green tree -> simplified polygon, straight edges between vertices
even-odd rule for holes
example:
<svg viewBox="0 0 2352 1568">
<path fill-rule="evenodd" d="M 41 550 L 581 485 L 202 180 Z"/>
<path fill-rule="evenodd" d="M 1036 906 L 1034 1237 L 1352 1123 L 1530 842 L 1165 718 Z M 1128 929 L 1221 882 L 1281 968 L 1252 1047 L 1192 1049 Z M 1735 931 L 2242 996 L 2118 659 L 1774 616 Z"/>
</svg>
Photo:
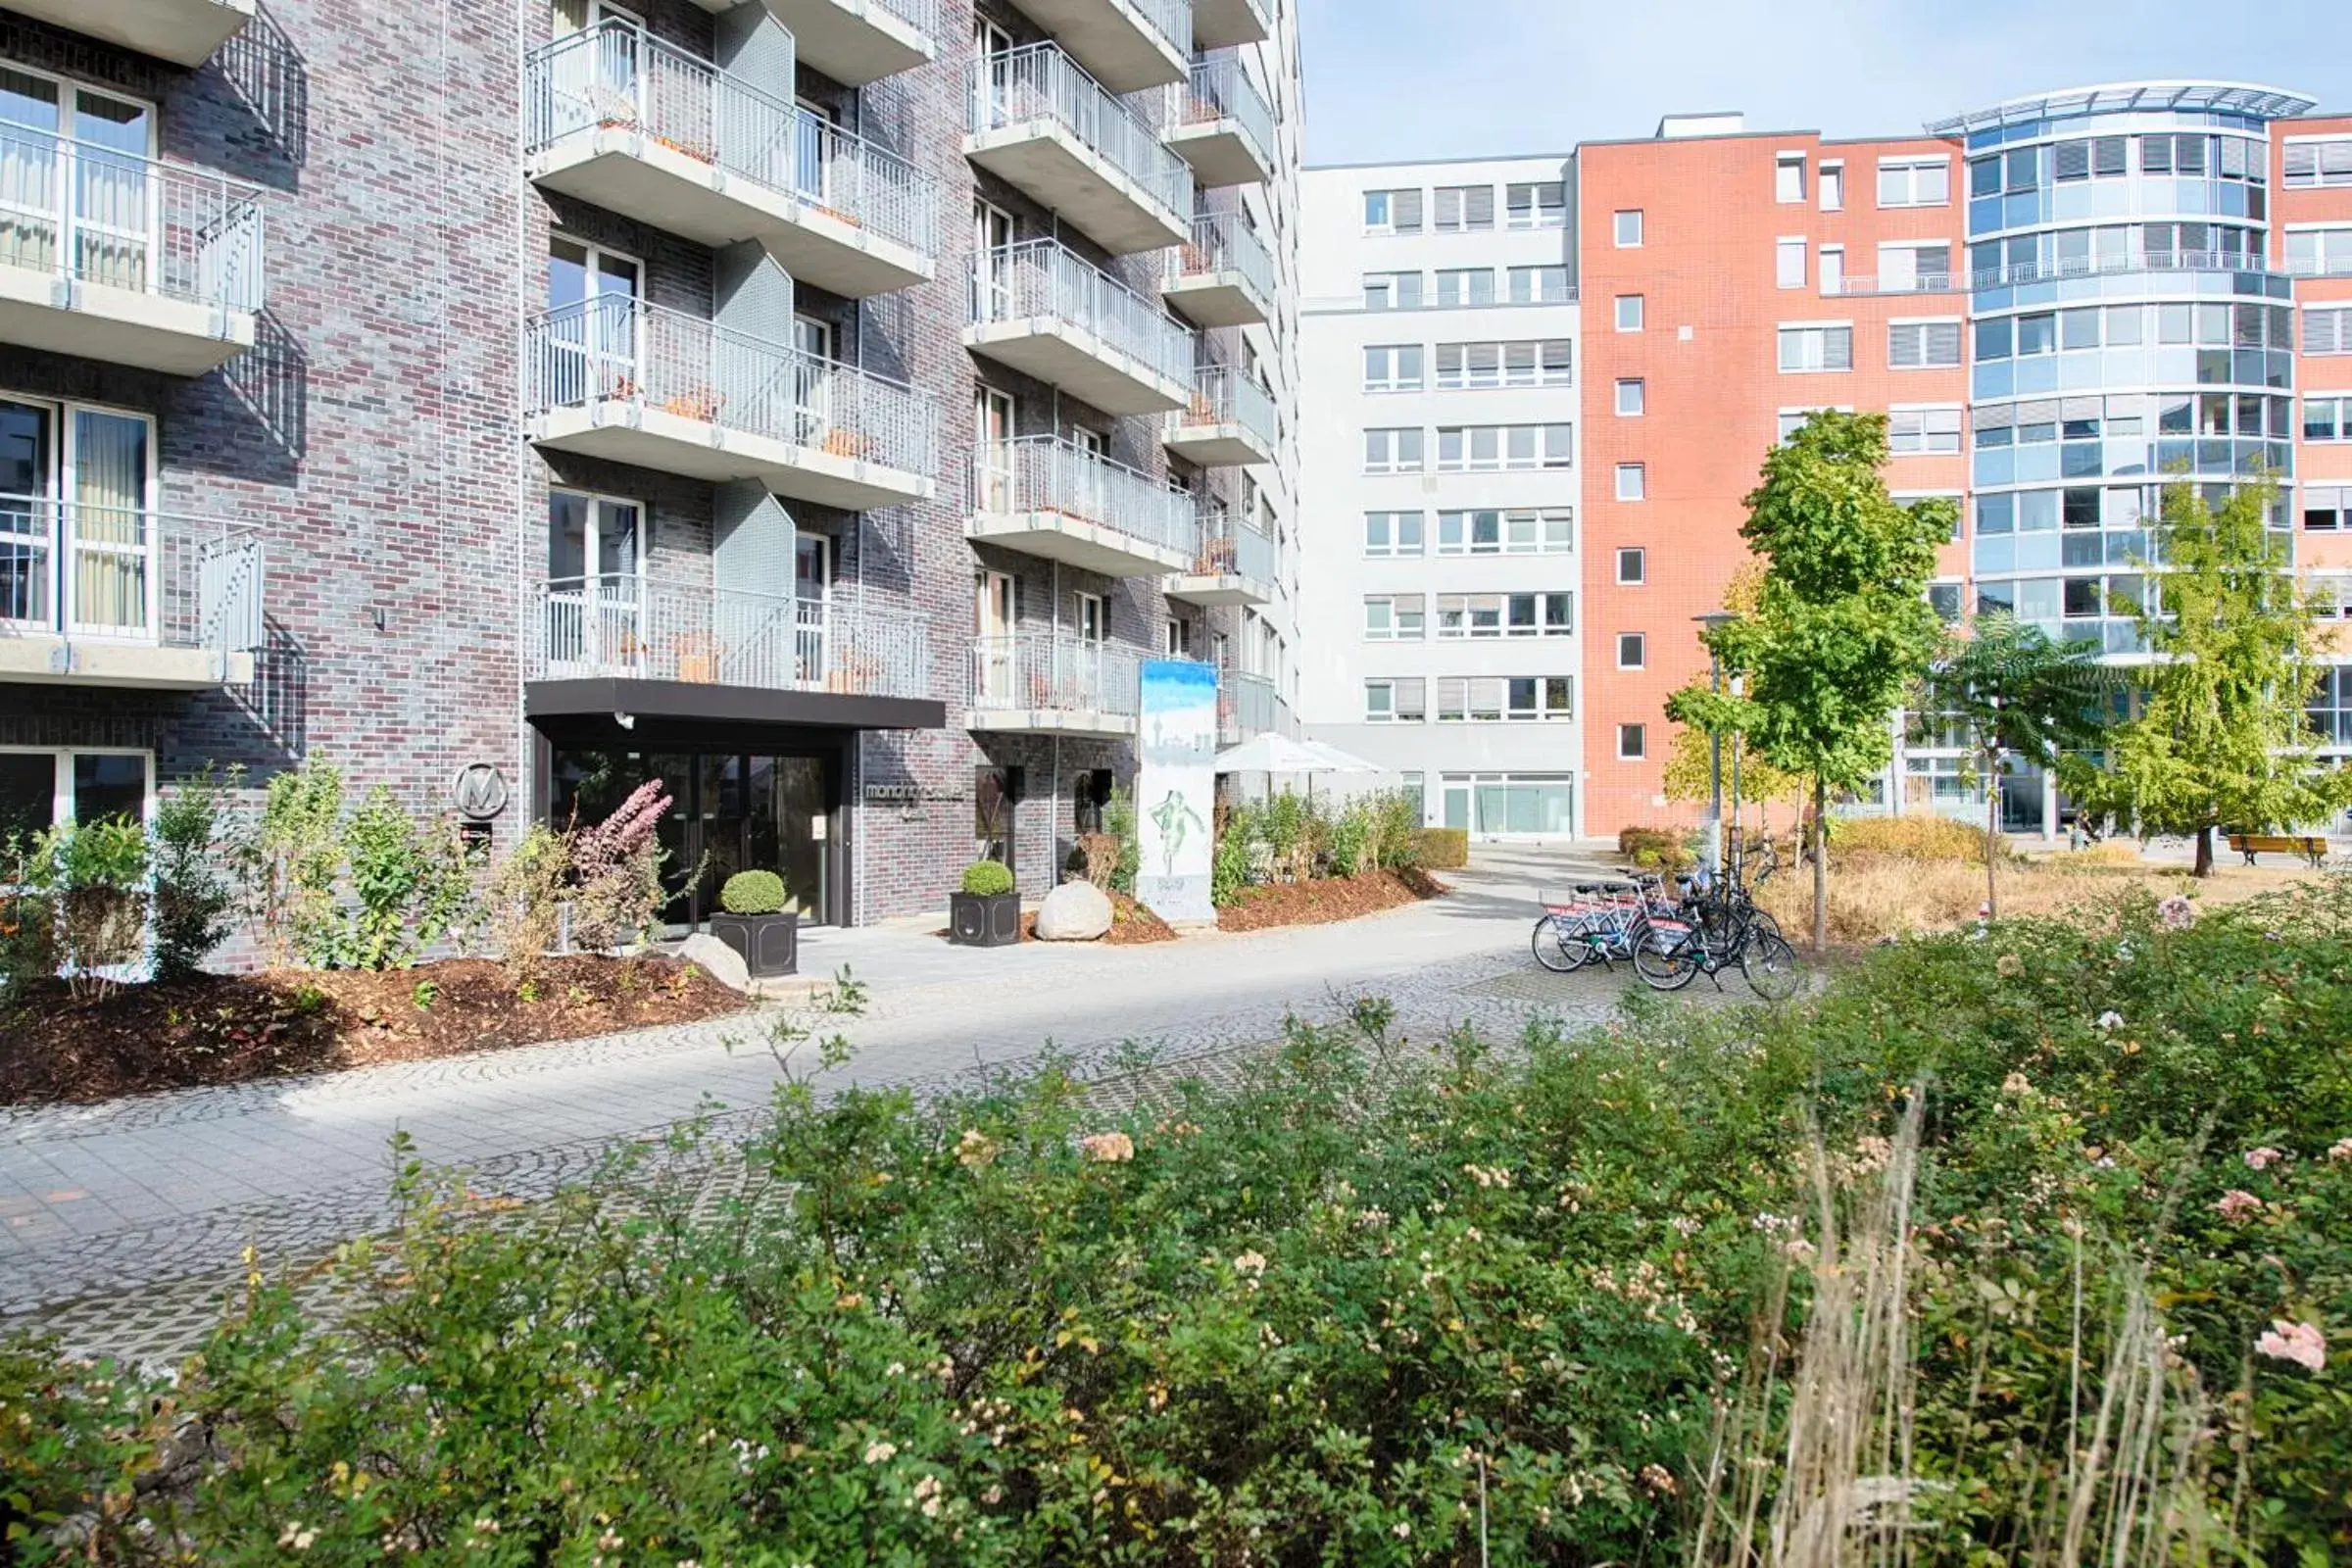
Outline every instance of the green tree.
<svg viewBox="0 0 2352 1568">
<path fill-rule="evenodd" d="M 1745 676 L 1743 696 L 1716 695 L 1700 682 L 1678 692 L 1667 706 L 1670 717 L 1701 729 L 1742 732 L 1765 762 L 1812 781 L 1815 950 L 1826 949 L 1828 877 L 1824 825 L 1831 792 L 1864 789 L 1891 758 L 1891 715 L 1934 657 L 1941 628 L 1924 594 L 1939 546 L 1954 530 L 1953 505 L 1936 499 L 1906 507 L 1888 497 L 1882 471 L 1887 456 L 1885 416 L 1821 411 L 1765 457 L 1759 487 L 1744 500 L 1750 515 L 1741 535 L 1767 563 L 1753 612 L 1709 628 L 1702 638 L 1730 674 Z"/>
<path fill-rule="evenodd" d="M 2317 759 L 2304 704 L 2322 660 L 2316 601 L 2296 588 L 2286 542 L 2267 526 L 2279 491 L 2268 478 L 2233 488 L 2217 510 L 2198 489 L 2179 481 L 2166 487 L 2154 544 L 2163 570 L 2134 612 L 2152 660 L 2137 671 L 2134 713 L 2113 730 L 2103 767 L 2079 758 L 2061 771 L 2066 786 L 2085 810 L 2134 822 L 2140 832 L 2194 837 L 2196 875 L 2210 876 L 2214 865 L 2213 830 L 2225 824 L 2253 833 L 2321 820 L 2352 801 L 2352 771 L 2331 768 Z"/>
<path fill-rule="evenodd" d="M 1919 720 L 1951 726 L 1971 753 L 1972 765 L 1987 791 L 1984 825 L 1988 914 L 1998 915 L 1999 780 L 2013 758 L 2025 758 L 2053 768 L 2066 754 L 2095 747 L 2105 732 L 2108 696 L 2116 684 L 2116 673 L 2100 663 L 2101 645 L 2087 641 L 2053 642 L 2037 625 L 2023 623 L 2003 612 L 1979 618 L 1971 635 L 1953 634 L 1922 685 Z"/>
</svg>

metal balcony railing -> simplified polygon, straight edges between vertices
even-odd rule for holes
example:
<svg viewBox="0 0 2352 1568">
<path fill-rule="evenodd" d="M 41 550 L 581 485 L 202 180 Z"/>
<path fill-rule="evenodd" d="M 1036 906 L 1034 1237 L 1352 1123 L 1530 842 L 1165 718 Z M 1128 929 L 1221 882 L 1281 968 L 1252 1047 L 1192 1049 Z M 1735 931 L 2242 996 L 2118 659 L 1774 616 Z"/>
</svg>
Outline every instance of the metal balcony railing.
<svg viewBox="0 0 2352 1568">
<path fill-rule="evenodd" d="M 239 653 L 264 645 L 265 555 L 260 529 L 230 521 L 138 508 L 23 495 L 0 495 L 0 637 L 49 636 Z"/>
<path fill-rule="evenodd" d="M 2265 272 L 2272 270 L 2266 257 L 2234 251 L 2176 250 L 2123 256 L 2073 258 L 2046 263 L 2024 263 L 1976 271 L 1953 281 L 1976 291 L 2059 279 L 2122 273 L 2222 270 L 2226 271 Z M 1862 292 L 1849 286 L 1846 292 Z"/>
<path fill-rule="evenodd" d="M 996 250 L 975 254 L 970 318 L 975 324 L 1041 318 L 1052 319 L 1088 332 L 1163 378 L 1183 383 L 1191 381 L 1195 349 L 1192 332 L 1167 315 L 1163 307 L 1127 287 L 1054 240 L 1034 240 Z"/>
<path fill-rule="evenodd" d="M 972 647 L 971 708 L 984 711 L 1100 712 L 1125 716 L 1137 715 L 1140 708 L 1140 653 L 1133 648 L 1041 630 L 975 638 Z"/>
<path fill-rule="evenodd" d="M 1272 394 L 1250 376 L 1231 366 L 1207 365 L 1197 368 L 1188 407 L 1168 416 L 1175 428 L 1237 425 L 1262 439 L 1271 448 L 1279 442 L 1279 419 Z"/>
<path fill-rule="evenodd" d="M 1274 263 L 1264 244 L 1236 213 L 1214 213 L 1195 218 L 1191 241 L 1170 252 L 1169 278 L 1175 280 L 1211 276 L 1224 271 L 1237 271 L 1270 309 L 1278 293 Z"/>
<path fill-rule="evenodd" d="M 938 251 L 940 187 L 913 166 L 835 125 L 823 116 L 764 91 L 651 34 L 635 23 L 612 19 L 535 49 L 525 62 L 530 154 L 604 128 L 626 129 L 704 164 L 807 204 L 928 257 Z"/>
<path fill-rule="evenodd" d="M 877 7 L 910 25 L 924 37 L 936 42 L 941 36 L 940 15 L 937 0 L 862 0 L 865 4 Z M 854 0 L 840 0 L 846 4 Z"/>
<path fill-rule="evenodd" d="M 1214 500 L 1203 500 L 1198 508 L 1200 542 L 1191 574 L 1202 576 L 1240 576 L 1268 585 L 1276 582 L 1280 552 L 1273 539 L 1254 527 L 1236 522 L 1229 508 Z"/>
<path fill-rule="evenodd" d="M 969 72 L 970 128 L 975 135 L 1044 121 L 1059 125 L 1171 213 L 1189 213 L 1194 199 L 1190 166 L 1161 142 L 1155 129 L 1052 43 L 1040 43 L 976 59 Z M 1171 0 L 1166 9 L 1175 10 L 1183 0 Z"/>
<path fill-rule="evenodd" d="M 1199 534 L 1194 496 L 1167 488 L 1152 476 L 1052 436 L 1037 436 L 982 445 L 974 454 L 972 510 L 979 516 L 1009 516 L 1044 512 L 1102 527 L 1150 546 L 1191 557 L 1198 552 Z"/>
<path fill-rule="evenodd" d="M 0 124 L 0 265 L 229 311 L 256 312 L 264 300 L 264 220 L 257 191 L 241 183 L 124 152 L 11 124 Z"/>
<path fill-rule="evenodd" d="M 1126 0 L 1179 55 L 1190 55 L 1193 51 L 1192 0 Z"/>
<path fill-rule="evenodd" d="M 638 574 L 546 579 L 534 585 L 526 646 L 528 679 L 627 678 L 761 689 L 911 698 L 928 696 L 930 658 L 928 621 L 919 615 L 866 607 L 662 581 Z"/>
<path fill-rule="evenodd" d="M 1253 143 L 1261 160 L 1271 167 L 1277 139 L 1273 113 L 1262 93 L 1249 77 L 1239 58 L 1225 57 L 1196 62 L 1192 67 L 1189 83 L 1170 89 L 1177 97 L 1178 124 L 1193 125 L 1232 120 Z"/>
<path fill-rule="evenodd" d="M 937 471 L 938 410 L 935 401 L 899 382 L 727 329 L 710 320 L 622 296 L 605 296 L 545 312 L 524 322 L 525 416 L 616 400 L 732 430 L 925 476 Z"/>
<path fill-rule="evenodd" d="M 1225 669 L 1220 671 L 1218 710 L 1220 744 L 1232 745 L 1276 728 L 1278 719 L 1275 682 L 1265 676 Z"/>
</svg>

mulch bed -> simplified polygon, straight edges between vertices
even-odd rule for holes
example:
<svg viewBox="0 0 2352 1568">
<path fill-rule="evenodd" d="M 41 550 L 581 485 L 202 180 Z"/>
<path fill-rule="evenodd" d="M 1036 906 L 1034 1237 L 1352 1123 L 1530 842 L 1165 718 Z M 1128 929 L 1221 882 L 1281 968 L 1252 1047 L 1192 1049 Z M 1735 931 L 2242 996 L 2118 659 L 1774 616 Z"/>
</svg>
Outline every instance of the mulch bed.
<svg viewBox="0 0 2352 1568">
<path fill-rule="evenodd" d="M 747 1001 L 694 966 L 663 956 L 631 960 L 580 956 L 547 960 L 527 1001 L 491 960 L 459 959 L 393 971 L 285 971 L 241 975 L 205 975 L 175 984 L 127 986 L 98 1003 L 75 1003 L 62 984 L 32 997 L 20 1015 L 0 1020 L 0 1104 L 94 1101 L 143 1092 L 242 1082 L 392 1062 L 414 1061 L 710 1018 L 744 1009 Z"/>
<path fill-rule="evenodd" d="M 1107 944 L 1115 946 L 1153 944 L 1178 941 L 1177 933 L 1154 912 L 1126 895 L 1113 893 L 1111 897 L 1114 910 L 1112 927 L 1106 939 Z"/>
<path fill-rule="evenodd" d="M 1369 875 L 1270 885 L 1247 890 L 1237 903 L 1219 911 L 1218 928 L 1228 931 L 1252 931 L 1278 927 L 1345 921 L 1441 896 L 1451 890 L 1423 871 L 1381 871 Z"/>
</svg>

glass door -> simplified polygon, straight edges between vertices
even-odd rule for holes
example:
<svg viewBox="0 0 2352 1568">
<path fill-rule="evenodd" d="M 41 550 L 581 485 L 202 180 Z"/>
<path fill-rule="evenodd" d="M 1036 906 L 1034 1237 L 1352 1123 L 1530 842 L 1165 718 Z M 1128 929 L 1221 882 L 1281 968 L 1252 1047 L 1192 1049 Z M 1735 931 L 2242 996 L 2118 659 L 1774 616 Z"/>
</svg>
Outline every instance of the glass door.
<svg viewBox="0 0 2352 1568">
<path fill-rule="evenodd" d="M 52 410 L 42 406 L 0 400 L 0 623 L 25 630 L 55 630 L 56 620 L 54 591 L 58 512 L 53 484 L 54 469 Z"/>
<path fill-rule="evenodd" d="M 1015 405 L 1010 395 L 983 387 L 975 391 L 976 456 L 975 509 L 984 515 L 1009 515 L 1015 511 L 1014 439 Z"/>
<path fill-rule="evenodd" d="M 1022 771 L 1019 767 L 979 766 L 975 773 L 975 823 L 976 858 L 996 860 L 1010 869 L 1016 869 L 1017 809 L 1022 790 Z"/>
<path fill-rule="evenodd" d="M 803 533 L 796 537 L 795 592 L 796 657 L 798 678 L 803 685 L 820 689 L 837 689 L 828 678 L 834 673 L 829 657 L 829 605 L 833 540 L 822 534 Z"/>
<path fill-rule="evenodd" d="M 157 608 L 149 497 L 149 427 L 145 418 L 91 410 L 74 409 L 67 460 L 71 549 L 68 625 L 73 635 L 134 638 L 154 636 Z"/>
<path fill-rule="evenodd" d="M 818 446 L 836 456 L 855 458 L 861 456 L 851 437 L 833 435 L 830 412 L 835 334 L 832 323 L 797 315 L 794 321 L 794 345 L 799 354 L 794 368 L 795 441 L 803 446 Z"/>
<path fill-rule="evenodd" d="M 1014 583 L 1010 574 L 985 570 L 977 575 L 975 595 L 976 694 L 984 707 L 1001 709 L 1013 706 L 1016 651 L 1014 616 Z"/>
<path fill-rule="evenodd" d="M 830 190 L 836 121 L 831 111 L 801 99 L 795 106 L 796 140 L 794 177 L 796 194 L 812 205 L 831 211 L 835 206 Z"/>
<path fill-rule="evenodd" d="M 788 907 L 798 910 L 804 922 L 820 923 L 828 918 L 830 882 L 828 860 L 832 835 L 829 808 L 828 765 L 822 758 L 755 756 L 748 759 L 747 863 L 752 867 L 775 870 L 785 882 Z"/>
<path fill-rule="evenodd" d="M 559 491 L 550 494 L 548 575 L 548 662 L 553 666 L 587 672 L 641 672 L 646 651 L 643 509 L 638 503 Z"/>
<path fill-rule="evenodd" d="M 1013 315 L 1009 248 L 1012 244 L 1013 222 L 1010 214 L 986 202 L 974 202 L 974 321 L 986 322 L 1009 319 Z"/>
<path fill-rule="evenodd" d="M 974 19 L 972 39 L 974 60 L 987 63 L 975 77 L 975 128 L 985 130 L 1001 126 L 1010 120 L 1011 69 L 1011 37 L 1006 31 L 984 20 Z"/>
<path fill-rule="evenodd" d="M 74 213 L 73 265 L 74 275 L 87 281 L 128 290 L 147 291 L 155 286 L 155 231 L 159 192 L 153 190 L 148 157 L 152 141 L 152 116 L 145 106 L 82 91 L 75 93 L 72 153 Z"/>
<path fill-rule="evenodd" d="M 566 238 L 555 237 L 550 247 L 548 326 L 542 351 L 546 401 L 553 406 L 574 406 L 602 400 L 633 400 L 641 397 L 639 298 L 642 270 L 636 260 Z"/>
</svg>

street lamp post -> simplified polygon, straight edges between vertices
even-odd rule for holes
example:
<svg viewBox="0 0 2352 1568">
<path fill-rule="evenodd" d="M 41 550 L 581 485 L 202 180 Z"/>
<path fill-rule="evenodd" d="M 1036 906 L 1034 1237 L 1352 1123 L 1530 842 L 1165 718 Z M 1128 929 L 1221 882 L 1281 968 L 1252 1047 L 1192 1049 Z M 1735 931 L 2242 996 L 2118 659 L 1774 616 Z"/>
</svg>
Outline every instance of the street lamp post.
<svg viewBox="0 0 2352 1568">
<path fill-rule="evenodd" d="M 1723 751 L 1720 727 L 1709 724 L 1710 765 L 1709 867 L 1719 875 L 1724 866 Z M 1711 692 L 1720 699 L 1724 689 L 1722 662 L 1719 655 L 1710 645 Z M 1738 617 L 1727 612 L 1715 612 L 1693 617 L 1710 632 Z"/>
</svg>

